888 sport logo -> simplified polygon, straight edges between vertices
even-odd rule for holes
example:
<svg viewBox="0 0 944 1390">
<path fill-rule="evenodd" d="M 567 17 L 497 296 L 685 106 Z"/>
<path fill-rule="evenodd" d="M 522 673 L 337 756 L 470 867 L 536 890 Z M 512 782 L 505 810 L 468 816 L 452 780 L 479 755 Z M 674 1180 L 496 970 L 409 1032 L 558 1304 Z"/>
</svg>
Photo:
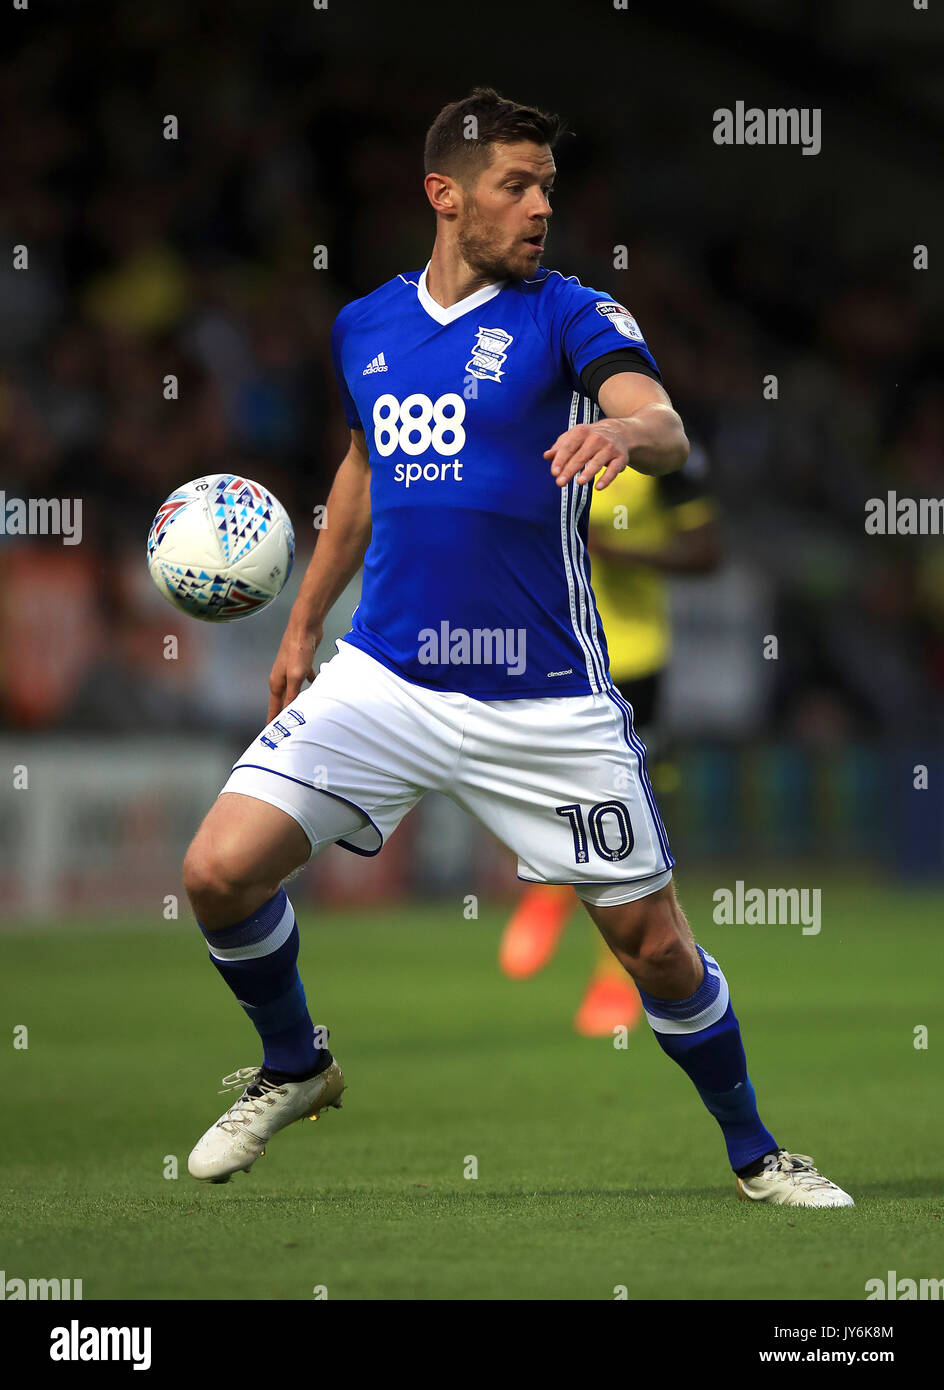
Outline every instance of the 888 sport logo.
<svg viewBox="0 0 944 1390">
<path fill-rule="evenodd" d="M 373 407 L 373 436 L 375 449 L 381 457 L 388 457 L 398 451 L 411 457 L 418 457 L 431 451 L 450 458 L 449 462 L 431 462 L 424 465 L 397 463 L 394 469 L 394 480 L 408 487 L 419 480 L 438 481 L 450 476 L 461 482 L 461 460 L 451 457 L 462 450 L 466 442 L 464 423 L 467 403 L 457 393 L 445 393 L 434 401 L 422 393 L 411 394 L 401 402 L 391 393 L 379 396 Z"/>
</svg>

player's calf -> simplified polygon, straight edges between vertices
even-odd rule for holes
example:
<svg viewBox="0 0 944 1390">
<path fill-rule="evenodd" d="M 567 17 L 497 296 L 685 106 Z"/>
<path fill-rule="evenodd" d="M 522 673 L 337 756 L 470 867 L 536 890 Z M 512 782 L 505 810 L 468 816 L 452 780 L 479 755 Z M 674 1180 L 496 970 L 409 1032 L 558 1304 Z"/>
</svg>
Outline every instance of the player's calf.
<svg viewBox="0 0 944 1390">
<path fill-rule="evenodd" d="M 702 1100 L 721 1127 L 732 1168 L 739 1173 L 778 1148 L 776 1142 L 760 1120 L 742 1046 L 738 1021 L 731 1007 L 727 982 L 716 961 L 695 944 L 670 884 L 647 897 L 623 904 L 603 907 L 586 904 L 600 930 L 637 981 L 646 1016 L 660 1046 L 690 1077 Z"/>
<path fill-rule="evenodd" d="M 707 1109 L 719 1122 L 741 1199 L 779 1204 L 818 1206 L 852 1205 L 852 1198 L 818 1172 L 806 1156 L 786 1154 L 760 1120 L 741 1039 L 739 1024 L 731 1005 L 728 984 L 717 962 L 695 943 L 670 884 L 658 892 L 629 903 L 605 907 L 585 904 L 605 939 L 638 983 L 645 1013 L 660 1046 L 689 1076 Z"/>
<path fill-rule="evenodd" d="M 280 883 L 309 857 L 309 840 L 293 817 L 264 801 L 234 793 L 222 794 L 205 819 L 186 856 L 183 880 L 214 966 L 230 988 L 261 1038 L 263 1066 L 243 1069 L 224 1080 L 224 1086 L 244 1086 L 241 1096 L 203 1135 L 191 1153 L 188 1166 L 194 1178 L 225 1183 L 234 1171 L 248 1171 L 274 1133 L 304 1116 L 315 1118 L 325 1106 L 339 1107 L 345 1080 L 327 1045 L 327 1029 L 314 1027 L 297 967 L 299 934 L 292 905 Z"/>
<path fill-rule="evenodd" d="M 587 909 L 611 950 L 640 988 L 658 997 L 679 998 L 693 993 L 703 978 L 703 967 L 688 924 L 676 901 L 673 886 L 670 882 L 655 893 L 623 904 L 602 907 L 586 903 Z"/>
<path fill-rule="evenodd" d="M 299 936 L 293 908 L 279 881 L 308 857 L 308 840 L 294 819 L 275 807 L 250 797 L 229 794 L 220 798 L 203 823 L 185 862 L 185 883 L 214 966 L 230 988 L 259 1035 L 263 1049 L 263 1076 L 275 1083 L 306 1081 L 332 1064 L 323 1029 L 316 1034 L 297 967 Z"/>
</svg>

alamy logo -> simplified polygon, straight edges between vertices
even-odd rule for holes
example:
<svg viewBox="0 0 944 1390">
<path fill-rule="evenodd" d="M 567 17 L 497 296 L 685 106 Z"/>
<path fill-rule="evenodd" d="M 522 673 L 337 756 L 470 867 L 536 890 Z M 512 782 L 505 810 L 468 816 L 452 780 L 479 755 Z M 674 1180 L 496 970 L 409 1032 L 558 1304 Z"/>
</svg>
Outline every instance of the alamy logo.
<svg viewBox="0 0 944 1390">
<path fill-rule="evenodd" d="M 869 498 L 865 504 L 866 516 L 864 526 L 867 535 L 941 535 L 944 531 L 944 498 L 899 498 L 895 491 L 889 491 L 884 498 Z"/>
<path fill-rule="evenodd" d="M 105 1327 L 81 1326 L 77 1319 L 73 1319 L 68 1326 L 53 1327 L 50 1334 L 50 1359 L 54 1361 L 86 1362 L 115 1361 L 131 1362 L 135 1371 L 150 1369 L 152 1333 L 151 1327 Z"/>
<path fill-rule="evenodd" d="M 371 360 L 363 370 L 362 375 L 366 375 L 375 373 L 388 371 L 388 365 L 386 364 L 384 352 L 381 352 Z"/>
<path fill-rule="evenodd" d="M 819 154 L 821 148 L 821 108 L 746 108 L 745 103 L 739 99 L 733 108 L 717 108 L 712 115 L 715 123 L 713 138 L 716 145 L 801 145 L 803 156 Z"/>
<path fill-rule="evenodd" d="M 898 1277 L 896 1271 L 888 1270 L 886 1280 L 879 1277 L 870 1278 L 866 1282 L 867 1301 L 876 1300 L 908 1301 L 915 1300 L 944 1301 L 944 1279 L 926 1278 L 915 1279 Z"/>
<path fill-rule="evenodd" d="M 82 542 L 82 511 L 83 503 L 81 498 L 28 498 L 7 497 L 6 491 L 0 491 L 0 536 L 22 536 L 53 535 L 61 536 L 63 545 L 73 546 Z"/>
<path fill-rule="evenodd" d="M 817 935 L 821 929 L 821 889 L 745 888 L 745 881 L 737 880 L 734 889 L 720 888 L 713 893 L 713 921 L 719 925 L 802 925 L 803 935 Z"/>
<path fill-rule="evenodd" d="M 466 364 L 465 370 L 480 379 L 500 382 L 503 374 L 502 368 L 507 356 L 507 350 L 514 338 L 501 328 L 486 328 L 479 326 L 477 330 L 477 337 L 469 360 Z"/>
<path fill-rule="evenodd" d="M 522 675 L 526 665 L 526 631 L 522 629 L 477 629 L 451 628 L 447 620 L 442 620 L 438 629 L 425 628 L 418 633 L 419 646 L 418 659 L 422 664 L 442 665 L 504 665 L 509 675 Z"/>
<path fill-rule="evenodd" d="M 82 1290 L 82 1279 L 60 1278 L 7 1278 L 4 1270 L 0 1270 L 0 1300 L 19 1301 L 81 1301 L 83 1297 Z"/>
</svg>

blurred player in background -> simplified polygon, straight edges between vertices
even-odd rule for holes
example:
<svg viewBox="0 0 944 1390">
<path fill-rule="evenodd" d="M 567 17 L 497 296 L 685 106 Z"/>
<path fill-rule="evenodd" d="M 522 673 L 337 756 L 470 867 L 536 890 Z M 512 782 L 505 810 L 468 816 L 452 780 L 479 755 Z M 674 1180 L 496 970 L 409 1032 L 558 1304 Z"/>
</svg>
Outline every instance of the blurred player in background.
<svg viewBox="0 0 944 1390">
<path fill-rule="evenodd" d="M 595 503 L 589 520 L 593 587 L 608 646 L 611 679 L 633 710 L 633 727 L 647 748 L 655 786 L 663 802 L 675 780 L 660 723 L 665 671 L 672 652 L 668 576 L 698 576 L 714 571 L 720 563 L 721 547 L 716 505 L 706 488 L 707 461 L 703 450 L 694 443 L 683 470 L 654 478 L 626 468 Z M 501 970 L 512 979 L 526 979 L 539 972 L 551 959 L 577 903 L 570 885 L 537 885 L 525 891 L 503 935 L 499 955 Z M 618 1026 L 633 1027 L 642 1015 L 642 1002 L 631 979 L 599 935 L 595 934 L 596 962 L 573 1024 L 583 1036 L 607 1036 Z"/>
</svg>

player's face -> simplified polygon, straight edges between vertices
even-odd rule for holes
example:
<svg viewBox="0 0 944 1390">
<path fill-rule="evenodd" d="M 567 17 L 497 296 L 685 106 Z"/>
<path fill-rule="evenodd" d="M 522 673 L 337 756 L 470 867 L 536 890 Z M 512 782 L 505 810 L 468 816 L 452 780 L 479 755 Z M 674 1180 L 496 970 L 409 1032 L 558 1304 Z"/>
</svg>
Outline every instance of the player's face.
<svg viewBox="0 0 944 1390">
<path fill-rule="evenodd" d="M 491 162 L 481 173 L 473 188 L 464 193 L 457 231 L 459 249 L 469 267 L 491 279 L 523 278 L 533 273 L 540 261 L 552 208 L 548 200 L 557 171 L 549 146 L 523 141 L 512 144 L 497 144 L 490 147 Z"/>
</svg>

